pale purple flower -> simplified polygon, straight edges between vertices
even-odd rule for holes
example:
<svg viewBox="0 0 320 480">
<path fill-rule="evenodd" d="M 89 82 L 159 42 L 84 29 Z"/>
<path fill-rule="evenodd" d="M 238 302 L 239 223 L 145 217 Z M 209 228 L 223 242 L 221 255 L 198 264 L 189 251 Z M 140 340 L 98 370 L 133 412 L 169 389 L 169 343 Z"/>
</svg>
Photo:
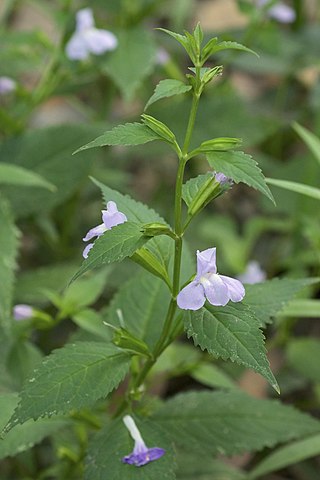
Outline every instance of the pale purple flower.
<svg viewBox="0 0 320 480">
<path fill-rule="evenodd" d="M 271 18 L 275 19 L 281 23 L 290 23 L 294 22 L 296 18 L 296 14 L 294 9 L 284 3 L 280 1 L 275 4 L 271 6 L 267 10 L 267 15 Z M 271 0 L 257 0 L 258 7 L 264 7 Z"/>
<path fill-rule="evenodd" d="M 162 47 L 159 47 L 156 53 L 156 63 L 159 65 L 164 65 L 168 63 L 170 59 L 170 57 L 167 51 Z"/>
<path fill-rule="evenodd" d="M 223 174 L 224 173 L 218 172 L 214 172 L 215 180 L 221 184 L 221 186 L 226 186 L 224 185 L 231 186 L 233 183 L 232 179 Z"/>
<path fill-rule="evenodd" d="M 26 320 L 32 318 L 33 314 L 33 308 L 30 306 L 26 304 L 18 304 L 13 307 L 13 316 L 15 320 Z"/>
<path fill-rule="evenodd" d="M 158 459 L 165 454 L 165 450 L 158 447 L 148 448 L 143 440 L 141 435 L 133 419 L 130 415 L 126 415 L 123 419 L 123 421 L 135 443 L 132 453 L 122 458 L 122 462 L 139 467 L 143 466 L 150 462 Z"/>
<path fill-rule="evenodd" d="M 16 82 L 12 78 L 5 76 L 1 76 L 0 79 L 0 95 L 5 95 L 12 92 L 16 89 Z"/>
<path fill-rule="evenodd" d="M 113 227 L 123 223 L 127 221 L 127 217 L 121 212 L 119 212 L 116 203 L 110 200 L 107 204 L 107 209 L 102 211 L 102 217 L 103 223 L 89 230 L 85 237 L 82 240 L 86 242 L 90 240 L 95 237 L 99 237 L 108 230 L 109 230 Z M 89 252 L 93 246 L 93 243 L 89 243 L 85 248 L 83 252 L 83 257 L 87 258 Z"/>
<path fill-rule="evenodd" d="M 101 55 L 107 51 L 113 50 L 117 47 L 118 41 L 114 34 L 106 30 L 95 28 L 95 25 L 92 10 L 88 7 L 77 12 L 76 17 L 76 30 L 66 45 L 66 54 L 70 60 L 84 60 L 88 58 L 91 53 L 95 55 Z"/>
<path fill-rule="evenodd" d="M 216 248 L 210 248 L 201 252 L 197 250 L 197 273 L 194 280 L 180 291 L 177 298 L 177 304 L 181 309 L 190 310 L 198 310 L 205 304 L 206 298 L 213 306 L 225 306 L 230 300 L 234 302 L 239 302 L 245 297 L 245 289 L 240 281 L 217 273 L 216 262 Z"/>
<path fill-rule="evenodd" d="M 246 270 L 242 274 L 237 277 L 242 283 L 253 284 L 260 283 L 266 280 L 266 272 L 261 268 L 260 264 L 256 261 L 250 261 L 247 266 Z"/>
</svg>

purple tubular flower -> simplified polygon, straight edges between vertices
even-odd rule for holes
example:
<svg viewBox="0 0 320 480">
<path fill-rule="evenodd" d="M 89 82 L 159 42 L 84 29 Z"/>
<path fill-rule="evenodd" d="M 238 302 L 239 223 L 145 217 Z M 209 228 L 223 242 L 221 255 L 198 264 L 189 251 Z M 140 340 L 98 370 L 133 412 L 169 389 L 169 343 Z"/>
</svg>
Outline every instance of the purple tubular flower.
<svg viewBox="0 0 320 480">
<path fill-rule="evenodd" d="M 123 421 L 135 443 L 134 448 L 132 453 L 122 458 L 122 462 L 140 467 L 158 459 L 165 454 L 165 450 L 158 447 L 148 448 L 144 442 L 140 433 L 133 419 L 130 415 L 126 415 L 123 419 Z"/>
<path fill-rule="evenodd" d="M 296 15 L 295 10 L 290 7 L 284 3 L 280 1 L 275 4 L 276 5 L 270 6 L 270 7 L 267 11 L 268 16 L 280 22 L 281 23 L 292 23 L 296 20 Z M 262 7 L 268 3 L 269 3 L 269 0 L 258 0 L 258 7 Z"/>
<path fill-rule="evenodd" d="M 216 248 L 210 248 L 201 252 L 197 250 L 197 273 L 194 280 L 180 291 L 177 298 L 177 303 L 179 308 L 187 310 L 198 310 L 205 304 L 206 298 L 213 306 L 225 306 L 230 300 L 234 302 L 239 302 L 245 297 L 245 289 L 240 281 L 217 273 L 216 262 Z"/>
<path fill-rule="evenodd" d="M 1 76 L 0 79 L 0 95 L 4 95 L 8 94 L 12 92 L 16 89 L 16 83 L 12 78 L 5 76 Z"/>
<path fill-rule="evenodd" d="M 261 267 L 257 261 L 250 261 L 247 266 L 246 270 L 242 274 L 237 277 L 242 283 L 253 284 L 260 283 L 266 280 L 266 273 Z"/>
<path fill-rule="evenodd" d="M 118 42 L 114 34 L 106 30 L 95 28 L 95 25 L 92 10 L 88 7 L 77 12 L 76 17 L 76 30 L 70 39 L 66 46 L 66 54 L 70 60 L 84 60 L 88 58 L 90 54 L 100 55 L 108 51 L 114 50 L 117 46 Z"/>
<path fill-rule="evenodd" d="M 113 227 L 123 223 L 127 221 L 127 217 L 123 213 L 118 211 L 116 203 L 110 200 L 107 204 L 107 209 L 102 211 L 102 217 L 103 223 L 89 230 L 86 235 L 83 239 L 85 242 L 90 240 L 95 237 L 99 237 L 108 230 L 109 230 Z M 90 242 L 85 248 L 83 252 L 83 257 L 86 258 L 88 257 L 88 254 L 94 244 Z"/>
<path fill-rule="evenodd" d="M 215 172 L 214 177 L 215 175 L 215 180 L 221 184 L 221 186 L 226 186 L 224 185 L 231 186 L 233 183 L 232 179 L 228 177 L 222 173 L 218 172 Z"/>
<path fill-rule="evenodd" d="M 13 315 L 14 319 L 18 321 L 21 320 L 26 320 L 32 318 L 33 314 L 33 309 L 31 306 L 24 304 L 18 304 L 14 306 L 13 311 Z"/>
</svg>

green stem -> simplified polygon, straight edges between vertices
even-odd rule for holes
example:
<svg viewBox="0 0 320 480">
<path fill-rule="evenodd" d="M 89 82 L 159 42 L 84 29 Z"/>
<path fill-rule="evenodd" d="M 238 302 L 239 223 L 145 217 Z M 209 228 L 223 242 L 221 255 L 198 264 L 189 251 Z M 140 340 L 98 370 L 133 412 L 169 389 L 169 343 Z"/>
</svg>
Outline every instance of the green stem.
<svg viewBox="0 0 320 480">
<path fill-rule="evenodd" d="M 147 375 L 161 354 L 182 331 L 181 322 L 181 317 L 177 318 L 176 326 L 172 327 L 173 320 L 174 320 L 177 307 L 176 299 L 180 289 L 180 277 L 182 250 L 182 238 L 183 234 L 182 221 L 182 187 L 183 183 L 185 166 L 187 162 L 188 151 L 194 127 L 201 92 L 200 67 L 196 67 L 196 86 L 194 89 L 192 104 L 186 133 L 182 151 L 179 157 L 179 165 L 177 175 L 175 191 L 175 246 L 172 289 L 172 297 L 168 309 L 162 332 L 158 341 L 155 346 L 152 358 L 146 361 L 142 369 L 130 386 L 134 390 L 138 389 L 144 381 Z M 125 398 L 116 411 L 115 417 L 121 415 L 128 406 L 128 402 Z"/>
</svg>

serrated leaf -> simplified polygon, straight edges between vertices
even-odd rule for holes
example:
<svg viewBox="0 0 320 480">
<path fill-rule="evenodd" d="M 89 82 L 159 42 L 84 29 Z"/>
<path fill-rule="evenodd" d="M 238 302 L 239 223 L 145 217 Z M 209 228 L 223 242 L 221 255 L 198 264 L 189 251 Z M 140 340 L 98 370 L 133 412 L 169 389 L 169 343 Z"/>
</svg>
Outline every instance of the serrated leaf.
<svg viewBox="0 0 320 480">
<path fill-rule="evenodd" d="M 185 93 L 191 90 L 193 86 L 187 85 L 179 80 L 171 79 L 166 79 L 159 82 L 155 89 L 154 94 L 150 98 L 145 106 L 145 110 L 152 104 L 161 99 L 166 98 Z"/>
<path fill-rule="evenodd" d="M 254 311 L 256 316 L 259 320 L 261 325 L 264 326 L 271 322 L 272 317 L 276 316 L 291 299 L 302 289 L 319 281 L 318 279 L 294 279 L 284 278 L 282 279 L 276 278 L 264 282 L 250 285 L 246 285 L 246 294 L 243 303 L 247 305 Z"/>
<path fill-rule="evenodd" d="M 288 445 L 281 447 L 263 459 L 248 475 L 247 480 L 254 480 L 257 478 L 275 471 L 283 469 L 289 466 L 320 454 L 320 434 L 300 440 Z"/>
<path fill-rule="evenodd" d="M 23 423 L 32 418 L 34 419 L 68 412 L 73 409 L 80 409 L 94 404 L 98 399 L 106 397 L 123 379 L 129 368 L 130 356 L 111 344 L 94 342 L 80 342 L 74 344 L 70 344 L 51 353 L 34 372 L 34 376 L 25 383 L 21 393 L 19 403 L 11 419 L 6 426 L 6 431 L 11 430 L 17 423 Z"/>
<path fill-rule="evenodd" d="M 53 191 L 57 190 L 55 186 L 40 175 L 25 168 L 7 163 L 0 162 L 0 184 L 9 184 L 18 186 L 35 187 L 40 187 Z"/>
<path fill-rule="evenodd" d="M 16 259 L 18 251 L 18 240 L 19 234 L 14 222 L 10 207 L 7 201 L 0 197 L 0 249 L 1 253 L 0 260 L 0 322 L 4 329 L 8 330 L 10 326 L 11 313 L 12 307 L 12 301 L 14 278 L 14 273 L 16 266 Z"/>
<path fill-rule="evenodd" d="M 94 437 L 89 445 L 89 451 L 87 455 L 84 480 L 104 480 L 108 471 L 108 480 L 173 480 L 176 478 L 175 471 L 176 466 L 174 452 L 172 445 L 164 430 L 156 424 L 145 420 L 136 419 L 136 423 L 147 446 L 164 448 L 166 452 L 161 458 L 146 465 L 142 468 L 136 468 L 135 466 L 122 463 L 122 458 L 132 452 L 133 448 L 133 442 L 121 419 L 108 424 Z"/>
<path fill-rule="evenodd" d="M 320 369 L 319 362 L 320 340 L 313 338 L 304 337 L 304 338 L 293 339 L 288 343 L 287 354 L 288 362 L 291 367 L 309 380 L 316 383 L 320 383 Z"/>
<path fill-rule="evenodd" d="M 104 199 L 106 203 L 111 200 L 115 201 L 118 207 L 118 210 L 124 213 L 129 221 L 146 224 L 147 223 L 151 223 L 158 222 L 168 224 L 157 212 L 147 206 L 133 199 L 128 195 L 124 195 L 117 191 L 112 189 L 93 178 L 94 183 L 100 188 Z M 172 240 L 165 236 L 158 236 L 149 241 L 146 247 L 149 250 L 158 258 L 163 266 L 167 268 L 172 248 Z"/>
<path fill-rule="evenodd" d="M 103 132 L 101 126 L 79 125 L 67 125 L 36 129 L 10 139 L 2 143 L 0 147 L 0 158 L 4 161 L 9 161 L 13 165 L 31 170 L 56 187 L 55 191 L 51 192 L 43 188 L 36 187 L 32 188 L 21 186 L 4 185 L 1 189 L 12 205 L 16 217 L 20 218 L 33 214 L 40 214 L 48 212 L 72 196 L 86 179 L 92 167 L 92 162 L 96 153 L 90 152 L 84 152 L 76 157 L 71 155 L 78 146 L 88 141 Z"/>
<path fill-rule="evenodd" d="M 255 52 L 249 48 L 243 45 L 236 42 L 230 41 L 225 41 L 218 43 L 218 39 L 217 38 L 213 38 L 206 44 L 203 50 L 203 61 L 205 61 L 212 55 L 220 51 L 225 50 L 229 50 L 229 49 L 247 52 L 252 54 L 259 58 L 259 55 Z"/>
<path fill-rule="evenodd" d="M 320 200 L 320 189 L 318 188 L 303 184 L 296 182 L 278 179 L 270 178 L 266 178 L 266 182 L 271 185 L 281 188 L 310 197 L 317 200 Z"/>
<path fill-rule="evenodd" d="M 274 199 L 266 183 L 266 180 L 257 164 L 250 155 L 240 152 L 214 152 L 207 155 L 208 161 L 211 167 L 217 171 L 222 173 L 231 178 L 237 183 L 242 182 L 258 190 L 269 198 L 274 203 L 275 203 Z"/>
<path fill-rule="evenodd" d="M 149 238 L 143 235 L 142 228 L 142 224 L 131 222 L 126 222 L 112 228 L 111 230 L 107 230 L 103 235 L 96 239 L 93 246 L 89 252 L 88 256 L 83 262 L 81 267 L 71 280 L 71 283 L 84 273 L 100 266 L 114 262 L 119 262 L 131 255 L 138 249 L 142 247 L 149 239 Z"/>
<path fill-rule="evenodd" d="M 266 351 L 264 345 L 264 337 L 259 327 L 259 322 L 252 311 L 245 305 L 239 303 L 235 303 L 220 307 L 213 307 L 207 303 L 205 307 L 195 311 L 184 311 L 183 319 L 188 338 L 192 337 L 196 346 L 200 346 L 202 350 L 207 350 L 209 353 L 226 360 L 230 359 L 232 361 L 253 369 L 265 377 L 275 390 L 279 392 L 279 388 L 272 372 L 266 355 Z"/>
<path fill-rule="evenodd" d="M 74 153 L 75 154 L 81 151 L 93 148 L 107 146 L 113 146 L 117 145 L 130 146 L 144 144 L 151 141 L 158 140 L 162 140 L 162 138 L 158 135 L 145 124 L 136 122 L 117 126 L 98 137 L 94 140 L 76 150 Z"/>
<path fill-rule="evenodd" d="M 27 422 L 23 425 L 18 425 L 0 440 L 0 459 L 10 456 L 13 456 L 30 448 L 61 428 L 67 426 L 69 422 L 65 419 L 53 418 L 55 419 L 41 419 L 35 423 L 33 420 Z M 1 414 L 0 421 L 0 429 L 2 429 L 10 418 L 18 402 L 18 394 L 7 394 L 0 396 L 0 410 Z"/>
<path fill-rule="evenodd" d="M 320 165 L 320 139 L 314 134 L 307 129 L 297 123 L 293 123 L 293 127 L 296 132 L 305 143 L 313 154 L 317 160 Z"/>
<path fill-rule="evenodd" d="M 159 337 L 163 326 L 170 299 L 169 293 L 167 287 L 161 279 L 157 278 L 146 272 L 139 272 L 139 274 L 130 279 L 125 283 L 114 297 L 105 313 L 104 318 L 106 322 L 118 327 L 124 327 L 131 333 L 140 339 L 145 341 L 151 349 L 153 348 Z M 123 325 L 119 322 L 118 310 L 121 310 L 123 321 Z"/>
<path fill-rule="evenodd" d="M 151 420 L 163 428 L 176 444 L 187 451 L 207 456 L 219 453 L 227 455 L 233 455 L 250 451 L 258 451 L 265 447 L 272 447 L 278 443 L 319 432 L 320 422 L 289 406 L 281 405 L 278 401 L 254 399 L 239 391 L 234 390 L 229 392 L 192 392 L 180 394 L 166 402 L 159 410 L 152 415 Z"/>
<path fill-rule="evenodd" d="M 136 28 L 127 28 L 116 32 L 118 43 L 117 49 L 109 55 L 103 66 L 103 70 L 108 74 L 119 88 L 123 97 L 127 101 L 131 101 L 137 89 L 146 76 L 150 73 L 155 62 L 155 56 L 156 50 L 154 40 L 152 34 L 144 28 Z"/>
</svg>

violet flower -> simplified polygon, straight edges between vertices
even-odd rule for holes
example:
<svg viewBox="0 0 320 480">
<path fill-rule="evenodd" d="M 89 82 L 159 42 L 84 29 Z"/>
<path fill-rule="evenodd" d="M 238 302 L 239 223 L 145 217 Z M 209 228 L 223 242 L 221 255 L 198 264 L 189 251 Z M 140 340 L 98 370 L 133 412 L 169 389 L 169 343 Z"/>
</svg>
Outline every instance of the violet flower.
<svg viewBox="0 0 320 480">
<path fill-rule="evenodd" d="M 210 248 L 201 252 L 197 250 L 197 273 L 194 280 L 180 291 L 177 298 L 177 304 L 181 309 L 190 310 L 198 310 L 205 304 L 206 298 L 213 306 L 225 306 L 230 300 L 234 302 L 239 302 L 245 297 L 245 289 L 240 281 L 217 273 L 216 262 L 216 248 Z"/>
<path fill-rule="evenodd" d="M 113 227 L 123 223 L 127 221 L 127 217 L 121 212 L 119 212 L 116 203 L 110 200 L 107 204 L 107 209 L 102 211 L 102 217 L 103 223 L 89 230 L 85 237 L 83 239 L 84 243 L 88 241 L 95 237 L 99 237 L 108 230 L 109 230 Z M 94 244 L 90 242 L 85 248 L 83 252 L 83 257 L 87 258 L 90 250 Z"/>
<path fill-rule="evenodd" d="M 12 92 L 16 89 L 16 82 L 12 78 L 5 76 L 1 76 L 0 79 L 0 95 L 5 95 Z"/>
<path fill-rule="evenodd" d="M 106 30 L 95 28 L 95 25 L 92 11 L 89 7 L 78 11 L 76 15 L 76 30 L 66 45 L 66 54 L 70 60 L 84 60 L 88 58 L 91 53 L 95 55 L 101 55 L 107 51 L 113 50 L 117 47 L 118 41 L 114 34 Z"/>
<path fill-rule="evenodd" d="M 245 271 L 240 275 L 239 274 L 237 278 L 243 283 L 250 284 L 254 284 L 263 282 L 266 278 L 266 272 L 261 268 L 260 264 L 256 261 L 250 261 L 247 266 Z"/>
<path fill-rule="evenodd" d="M 133 419 L 130 415 L 126 415 L 123 419 L 124 423 L 135 443 L 132 453 L 122 458 L 122 462 L 140 467 L 158 459 L 165 454 L 165 450 L 158 447 L 148 448 L 144 442 L 140 433 Z"/>
<path fill-rule="evenodd" d="M 280 1 L 275 4 L 271 6 L 267 9 L 267 15 L 271 18 L 275 19 L 281 23 L 290 23 L 295 22 L 296 16 L 295 10 L 284 3 Z M 258 0 L 257 4 L 259 8 L 260 7 L 264 7 L 271 0 Z"/>
<path fill-rule="evenodd" d="M 13 307 L 13 315 L 14 319 L 18 321 L 22 320 L 26 320 L 32 318 L 33 314 L 33 308 L 30 306 L 26 304 L 18 304 Z"/>
</svg>

